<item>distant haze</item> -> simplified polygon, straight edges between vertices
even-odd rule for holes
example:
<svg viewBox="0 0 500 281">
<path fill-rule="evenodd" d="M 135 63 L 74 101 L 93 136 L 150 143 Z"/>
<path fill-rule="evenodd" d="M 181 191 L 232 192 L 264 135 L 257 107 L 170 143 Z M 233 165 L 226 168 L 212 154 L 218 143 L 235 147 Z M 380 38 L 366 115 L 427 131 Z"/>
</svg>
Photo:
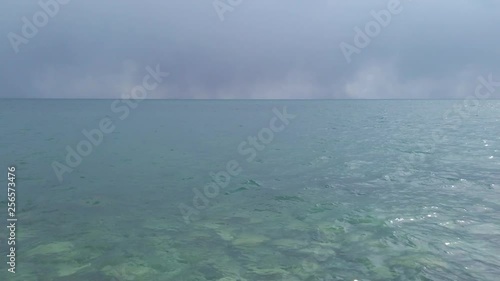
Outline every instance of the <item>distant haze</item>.
<svg viewBox="0 0 500 281">
<path fill-rule="evenodd" d="M 394 4 L 387 0 L 358 1 L 348 0 L 291 1 L 279 0 L 222 0 L 215 5 L 213 0 L 188 1 L 184 0 L 103 1 L 91 0 L 49 0 L 3 1 L 0 13 L 0 98 L 118 98 L 143 81 L 148 66 L 169 73 L 162 83 L 148 94 L 147 98 L 271 98 L 275 99 L 316 98 L 461 98 L 474 93 L 478 76 L 492 74 L 495 81 L 500 81 L 500 0 L 401 0 L 397 12 L 377 23 L 381 30 L 371 29 L 374 35 L 364 47 L 358 48 L 355 43 L 356 27 L 365 32 L 366 25 L 374 20 L 374 15 Z M 24 16 L 31 23 L 44 20 L 41 12 L 54 14 L 28 38 L 23 34 Z M 350 55 L 348 60 L 340 47 L 342 42 L 357 48 L 358 52 Z M 499 89 L 493 97 L 500 98 Z"/>
</svg>

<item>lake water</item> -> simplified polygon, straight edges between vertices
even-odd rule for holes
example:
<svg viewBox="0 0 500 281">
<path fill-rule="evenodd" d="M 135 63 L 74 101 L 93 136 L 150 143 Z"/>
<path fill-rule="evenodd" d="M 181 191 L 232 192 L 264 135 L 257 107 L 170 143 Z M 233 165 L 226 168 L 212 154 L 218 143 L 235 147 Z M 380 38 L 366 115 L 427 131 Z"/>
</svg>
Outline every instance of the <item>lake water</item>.
<svg viewBox="0 0 500 281">
<path fill-rule="evenodd" d="M 16 166 L 16 274 L 8 273 L 4 261 L 0 280 L 62 280 L 122 281 L 131 280 L 232 281 L 429 280 L 498 280 L 500 273 L 500 101 L 480 101 L 478 105 L 465 107 L 461 101 L 351 101 L 178 101 L 154 100 L 131 104 L 110 100 L 0 100 L 0 161 L 5 191 L 0 194 L 2 217 L 7 218 L 7 167 Z M 2 254 L 6 262 L 8 231 L 4 226 L 0 235 Z"/>
</svg>

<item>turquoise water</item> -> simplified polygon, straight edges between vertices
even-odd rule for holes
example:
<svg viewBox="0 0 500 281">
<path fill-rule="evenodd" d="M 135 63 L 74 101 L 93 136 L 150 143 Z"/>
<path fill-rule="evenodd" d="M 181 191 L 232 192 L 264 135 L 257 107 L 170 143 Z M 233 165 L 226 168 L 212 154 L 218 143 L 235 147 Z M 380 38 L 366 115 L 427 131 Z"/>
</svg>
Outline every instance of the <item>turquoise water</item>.
<svg viewBox="0 0 500 281">
<path fill-rule="evenodd" d="M 113 100 L 0 100 L 0 167 L 16 166 L 17 196 L 17 261 L 15 274 L 8 273 L 4 262 L 0 280 L 105 280 L 257 281 L 272 280 L 309 281 L 354 280 L 497 280 L 500 275 L 500 142 L 499 131 L 500 101 L 481 101 L 477 106 L 464 108 L 460 101 L 143 101 L 125 117 L 125 109 L 112 108 Z M 74 168 L 66 165 L 67 146 L 75 150 L 80 142 L 87 140 L 81 130 L 96 130 L 103 119 L 115 130 L 103 134 L 102 139 Z M 229 174 L 228 184 L 213 185 L 211 173 Z M 51 165 L 56 161 L 72 170 L 59 178 Z M 2 254 L 5 258 L 8 232 L 0 232 Z M 6 219 L 6 192 L 1 192 L 1 215 Z M 280 120 L 284 108 L 293 118 Z M 257 146 L 251 145 L 248 136 L 256 136 Z"/>
</svg>

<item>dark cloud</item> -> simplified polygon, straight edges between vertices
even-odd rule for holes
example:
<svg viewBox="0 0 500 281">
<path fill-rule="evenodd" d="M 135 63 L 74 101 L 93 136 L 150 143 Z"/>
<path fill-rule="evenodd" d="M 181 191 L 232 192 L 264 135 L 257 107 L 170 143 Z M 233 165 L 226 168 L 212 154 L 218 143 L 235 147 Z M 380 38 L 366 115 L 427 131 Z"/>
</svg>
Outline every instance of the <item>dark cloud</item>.
<svg viewBox="0 0 500 281">
<path fill-rule="evenodd" d="M 9 41 L 8 34 L 12 32 L 22 36 L 22 16 L 30 19 L 41 9 L 37 1 L 11 1 L 4 3 L 0 15 L 0 33 L 4 35 L 0 48 L 0 82 L 3 87 L 0 97 L 117 98 L 141 82 L 146 66 L 161 65 L 162 70 L 171 73 L 165 82 L 147 97 L 154 98 L 459 98 L 471 94 L 477 82 L 476 76 L 492 74 L 500 80 L 500 4 L 494 1 L 460 1 L 401 0 L 401 13 L 392 15 L 390 23 L 358 54 L 352 54 L 351 63 L 347 62 L 339 46 L 343 42 L 354 45 L 355 26 L 363 29 L 373 18 L 370 12 L 385 9 L 392 0 L 361 1 L 329 0 L 304 2 L 245 0 L 224 15 L 224 21 L 220 20 L 211 0 L 199 1 L 158 1 L 154 0 L 136 1 L 73 1 L 61 6 L 59 12 L 25 44 L 21 44 L 16 55 Z"/>
</svg>

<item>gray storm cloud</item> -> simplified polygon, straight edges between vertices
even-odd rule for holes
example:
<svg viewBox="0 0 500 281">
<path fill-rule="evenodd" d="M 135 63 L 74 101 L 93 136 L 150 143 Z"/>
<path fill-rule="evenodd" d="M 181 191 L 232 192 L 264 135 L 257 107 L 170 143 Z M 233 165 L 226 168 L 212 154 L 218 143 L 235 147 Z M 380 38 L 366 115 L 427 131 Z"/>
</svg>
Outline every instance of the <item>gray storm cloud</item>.
<svg viewBox="0 0 500 281">
<path fill-rule="evenodd" d="M 375 0 L 371 1 L 324 0 L 312 1 L 219 0 L 191 1 L 171 0 L 119 1 L 42 0 L 38 1 L 9 1 L 2 4 L 0 15 L 2 40 L 0 44 L 0 80 L 2 87 L 0 97 L 39 98 L 118 98 L 141 82 L 146 67 L 160 65 L 162 70 L 170 73 L 169 78 L 147 98 L 461 98 L 474 92 L 478 74 L 485 76 L 491 73 L 500 81 L 500 3 L 496 1 Z"/>
</svg>

